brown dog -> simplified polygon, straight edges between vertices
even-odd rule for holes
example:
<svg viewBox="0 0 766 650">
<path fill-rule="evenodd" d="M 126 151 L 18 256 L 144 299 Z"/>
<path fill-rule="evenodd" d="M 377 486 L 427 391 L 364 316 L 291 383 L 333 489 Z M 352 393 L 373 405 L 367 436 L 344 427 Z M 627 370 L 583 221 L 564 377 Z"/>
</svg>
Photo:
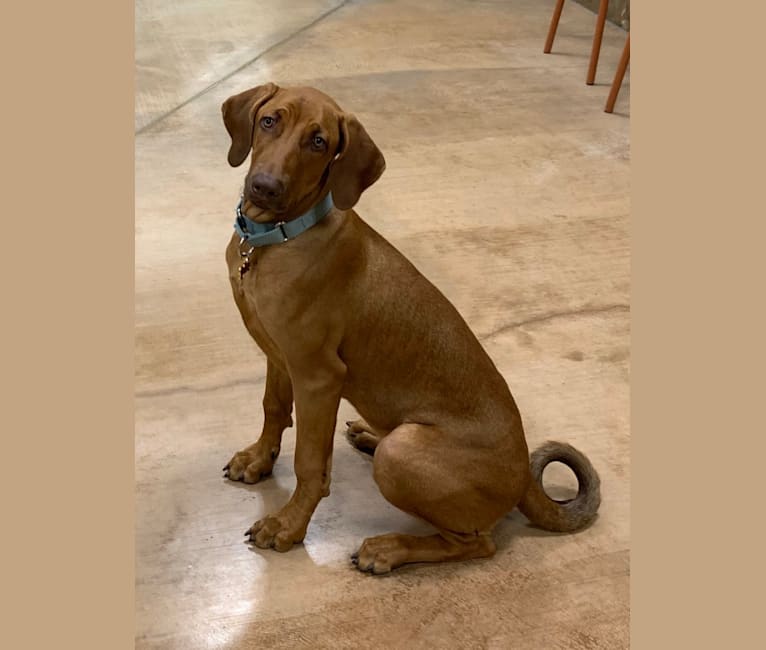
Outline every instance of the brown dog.
<svg viewBox="0 0 766 650">
<path fill-rule="evenodd" d="M 231 97 L 222 105 L 223 119 L 232 142 L 227 161 L 238 167 L 252 150 L 251 163 L 246 177 L 242 213 L 265 230 L 300 225 L 299 217 L 324 205 L 328 214 L 293 238 L 258 247 L 234 234 L 226 253 L 234 298 L 249 332 L 268 358 L 263 429 L 258 441 L 235 455 L 224 469 L 229 479 L 254 483 L 271 472 L 295 401 L 297 417 L 295 464 L 297 486 L 289 502 L 281 510 L 255 523 L 246 534 L 257 546 L 284 551 L 303 539 L 318 501 L 329 493 L 334 431 L 340 398 L 348 399 L 364 419 L 349 424 L 348 437 L 357 448 L 372 453 L 374 478 L 387 501 L 434 526 L 439 533 L 425 537 L 391 534 L 366 539 L 352 559 L 359 569 L 381 574 L 403 564 L 486 557 L 496 552 L 491 533 L 497 521 L 516 506 L 535 524 L 552 531 L 572 531 L 592 521 L 600 503 L 599 478 L 587 458 L 567 444 L 548 442 L 529 457 L 519 412 L 504 379 L 452 304 L 382 237 L 352 210 L 362 192 L 379 178 L 385 167 L 384 158 L 359 121 L 323 93 L 309 88 L 284 89 L 268 83 Z M 551 461 L 562 461 L 574 471 L 579 483 L 578 495 L 568 502 L 553 502 L 542 489 L 542 470 Z"/>
</svg>

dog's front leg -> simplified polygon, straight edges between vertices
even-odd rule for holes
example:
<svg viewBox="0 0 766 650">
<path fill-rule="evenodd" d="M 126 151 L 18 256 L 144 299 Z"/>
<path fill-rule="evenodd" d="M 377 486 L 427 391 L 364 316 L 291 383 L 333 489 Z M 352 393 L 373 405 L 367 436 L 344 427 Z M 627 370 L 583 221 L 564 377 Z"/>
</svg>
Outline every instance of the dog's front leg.
<svg viewBox="0 0 766 650">
<path fill-rule="evenodd" d="M 290 500 L 280 511 L 257 522 L 246 533 L 258 547 L 286 551 L 304 538 L 311 517 L 321 498 L 329 493 L 330 471 L 333 440 L 338 408 L 345 374 L 345 366 L 338 357 L 328 360 L 319 360 L 291 367 L 290 373 L 293 378 L 297 419 L 297 433 L 295 457 L 296 488 Z"/>
<path fill-rule="evenodd" d="M 264 422 L 262 432 L 257 442 L 235 454 L 224 468 L 225 476 L 233 481 L 241 480 L 247 483 L 255 483 L 270 475 L 281 448 L 282 435 L 285 428 L 292 425 L 293 390 L 289 374 L 272 361 L 268 359 L 266 384 L 263 400 Z"/>
</svg>

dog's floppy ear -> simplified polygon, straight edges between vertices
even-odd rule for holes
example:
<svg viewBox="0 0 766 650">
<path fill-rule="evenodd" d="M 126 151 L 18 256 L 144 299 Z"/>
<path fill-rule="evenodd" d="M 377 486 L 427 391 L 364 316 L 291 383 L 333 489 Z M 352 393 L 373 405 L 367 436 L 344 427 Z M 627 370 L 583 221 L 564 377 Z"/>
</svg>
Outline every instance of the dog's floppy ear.
<svg viewBox="0 0 766 650">
<path fill-rule="evenodd" d="M 260 106 L 273 97 L 280 88 L 271 82 L 250 89 L 228 98 L 221 107 L 224 123 L 232 141 L 228 154 L 228 161 L 231 166 L 238 167 L 246 158 L 251 149 L 255 115 Z"/>
<path fill-rule="evenodd" d="M 372 140 L 356 117 L 350 114 L 344 114 L 339 117 L 341 135 L 339 149 L 331 166 L 328 182 L 331 189 L 335 205 L 342 210 L 350 209 L 358 202 L 360 195 L 380 177 L 385 168 L 385 160 L 381 152 Z"/>
</svg>

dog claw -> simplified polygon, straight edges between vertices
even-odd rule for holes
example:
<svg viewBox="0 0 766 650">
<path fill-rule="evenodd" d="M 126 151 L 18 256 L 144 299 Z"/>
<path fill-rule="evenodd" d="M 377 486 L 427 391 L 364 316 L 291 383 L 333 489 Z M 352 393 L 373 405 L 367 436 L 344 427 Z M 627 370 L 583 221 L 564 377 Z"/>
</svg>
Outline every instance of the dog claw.
<svg viewBox="0 0 766 650">
<path fill-rule="evenodd" d="M 351 559 L 354 560 L 358 559 L 359 552 L 355 552 L 350 555 Z"/>
<path fill-rule="evenodd" d="M 229 463 L 221 470 L 224 472 L 225 472 L 230 469 L 230 463 Z"/>
</svg>

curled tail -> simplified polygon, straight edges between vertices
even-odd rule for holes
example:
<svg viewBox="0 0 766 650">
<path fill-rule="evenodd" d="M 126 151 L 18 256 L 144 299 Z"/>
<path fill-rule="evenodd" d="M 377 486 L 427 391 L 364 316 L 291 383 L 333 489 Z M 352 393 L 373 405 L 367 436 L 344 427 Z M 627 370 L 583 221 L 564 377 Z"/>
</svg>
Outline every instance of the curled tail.
<svg viewBox="0 0 766 650">
<path fill-rule="evenodd" d="M 584 527 L 594 519 L 600 504 L 600 481 L 599 476 L 586 456 L 570 445 L 563 443 L 550 441 L 543 444 L 530 455 L 530 467 L 532 478 L 527 491 L 519 503 L 519 509 L 534 524 L 547 530 L 559 532 L 570 532 Z M 548 464 L 557 461 L 567 465 L 574 473 L 578 481 L 578 492 L 575 498 L 562 502 L 551 499 L 545 492 L 542 485 L 543 471 Z"/>
</svg>

